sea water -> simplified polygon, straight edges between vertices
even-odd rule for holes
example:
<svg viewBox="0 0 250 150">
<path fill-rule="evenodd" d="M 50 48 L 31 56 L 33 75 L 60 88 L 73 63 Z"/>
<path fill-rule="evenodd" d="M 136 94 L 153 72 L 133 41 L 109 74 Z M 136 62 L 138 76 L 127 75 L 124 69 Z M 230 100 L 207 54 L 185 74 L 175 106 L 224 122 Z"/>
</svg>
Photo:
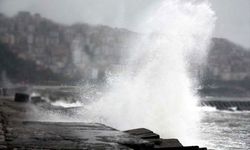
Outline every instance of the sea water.
<svg viewBox="0 0 250 150">
<path fill-rule="evenodd" d="M 208 107 L 204 107 L 200 109 L 203 116 L 201 121 L 200 132 L 201 138 L 200 138 L 202 145 L 204 145 L 210 149 L 221 150 L 246 150 L 250 149 L 250 111 L 225 111 L 217 110 L 214 108 Z"/>
<path fill-rule="evenodd" d="M 151 11 L 145 15 L 138 25 L 140 28 L 140 37 L 130 39 L 130 43 L 128 50 L 124 54 L 122 67 L 114 73 L 110 72 L 107 78 L 107 82 L 104 89 L 97 99 L 93 94 L 93 102 L 86 105 L 83 113 L 85 120 L 95 122 L 100 122 L 118 129 L 123 130 L 142 127 L 151 129 L 155 132 L 160 134 L 162 138 L 178 138 L 186 145 L 195 144 L 199 138 L 199 130 L 201 116 L 197 108 L 197 102 L 199 99 L 194 93 L 194 84 L 191 72 L 196 70 L 191 70 L 190 63 L 198 66 L 206 61 L 206 54 L 214 26 L 215 18 L 215 14 L 211 9 L 209 3 L 205 1 L 183 0 L 173 0 L 171 1 L 164 1 L 152 7 Z"/>
</svg>

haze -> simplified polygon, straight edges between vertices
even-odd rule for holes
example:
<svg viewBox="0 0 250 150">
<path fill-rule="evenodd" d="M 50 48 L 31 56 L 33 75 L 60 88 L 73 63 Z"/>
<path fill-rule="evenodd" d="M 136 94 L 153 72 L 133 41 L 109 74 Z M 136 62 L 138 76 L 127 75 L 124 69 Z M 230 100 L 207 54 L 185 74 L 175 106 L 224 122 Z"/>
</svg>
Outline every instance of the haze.
<svg viewBox="0 0 250 150">
<path fill-rule="evenodd" d="M 125 28 L 136 31 L 140 31 L 136 25 L 139 24 L 136 22 L 144 19 L 145 14 L 150 13 L 150 10 L 154 9 L 154 6 L 158 4 L 164 0 L 104 0 L 43 0 L 0 0 L 0 11 L 10 16 L 14 15 L 19 11 L 29 11 L 33 13 L 39 13 L 43 16 L 47 18 L 51 19 L 57 22 L 65 24 L 71 24 L 81 22 L 92 24 L 102 24 L 114 27 L 120 27 Z M 217 17 L 217 21 L 214 36 L 226 38 L 243 46 L 250 48 L 250 0 L 210 0 Z"/>
</svg>

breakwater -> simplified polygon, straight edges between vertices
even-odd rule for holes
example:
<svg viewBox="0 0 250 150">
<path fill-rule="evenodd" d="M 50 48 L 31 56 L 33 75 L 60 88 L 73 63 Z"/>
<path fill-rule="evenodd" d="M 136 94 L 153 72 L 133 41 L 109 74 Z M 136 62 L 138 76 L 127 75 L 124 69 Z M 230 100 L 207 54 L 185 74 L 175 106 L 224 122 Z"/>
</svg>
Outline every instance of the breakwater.
<svg viewBox="0 0 250 150">
<path fill-rule="evenodd" d="M 55 121 L 48 122 L 38 121 L 39 119 L 30 116 L 36 116 L 36 109 L 43 109 L 47 105 L 35 103 L 33 103 L 28 94 L 19 93 L 14 97 L 0 96 L 0 149 L 66 149 L 140 149 L 182 149 L 201 150 L 207 148 L 200 148 L 197 146 L 191 146 L 185 147 L 176 139 L 161 139 L 159 135 L 147 129 L 142 128 L 125 131 L 123 132 L 102 124 L 95 123 L 73 122 L 53 122 Z M 57 107 L 54 111 L 65 111 Z M 51 106 L 47 109 L 53 109 Z M 66 113 L 70 111 L 65 109 Z"/>
<path fill-rule="evenodd" d="M 206 106 L 215 107 L 220 110 L 240 110 L 238 111 L 250 110 L 250 98 L 234 97 L 206 97 L 208 98 L 203 98 L 203 99 L 200 103 L 201 106 Z"/>
</svg>

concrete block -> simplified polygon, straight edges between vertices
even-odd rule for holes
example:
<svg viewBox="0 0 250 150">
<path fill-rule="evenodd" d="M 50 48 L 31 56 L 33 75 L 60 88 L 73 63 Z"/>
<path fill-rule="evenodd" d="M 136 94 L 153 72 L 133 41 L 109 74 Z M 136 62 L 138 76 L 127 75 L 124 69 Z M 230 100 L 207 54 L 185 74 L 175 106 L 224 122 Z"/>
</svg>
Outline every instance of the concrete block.
<svg viewBox="0 0 250 150">
<path fill-rule="evenodd" d="M 29 100 L 29 95 L 24 93 L 16 93 L 15 96 L 15 102 L 28 102 Z"/>
</svg>

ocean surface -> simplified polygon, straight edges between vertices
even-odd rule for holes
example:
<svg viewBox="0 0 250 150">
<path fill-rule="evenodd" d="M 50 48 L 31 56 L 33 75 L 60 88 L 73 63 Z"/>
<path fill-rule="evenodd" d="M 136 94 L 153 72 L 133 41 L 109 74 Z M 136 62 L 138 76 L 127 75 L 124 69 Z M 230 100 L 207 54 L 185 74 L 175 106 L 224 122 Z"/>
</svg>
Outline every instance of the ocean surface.
<svg viewBox="0 0 250 150">
<path fill-rule="evenodd" d="M 223 150 L 250 150 L 250 111 L 224 111 L 216 110 L 215 108 L 203 107 L 201 111 L 203 116 L 202 119 L 200 129 L 200 135 L 202 142 L 208 149 Z"/>
</svg>

